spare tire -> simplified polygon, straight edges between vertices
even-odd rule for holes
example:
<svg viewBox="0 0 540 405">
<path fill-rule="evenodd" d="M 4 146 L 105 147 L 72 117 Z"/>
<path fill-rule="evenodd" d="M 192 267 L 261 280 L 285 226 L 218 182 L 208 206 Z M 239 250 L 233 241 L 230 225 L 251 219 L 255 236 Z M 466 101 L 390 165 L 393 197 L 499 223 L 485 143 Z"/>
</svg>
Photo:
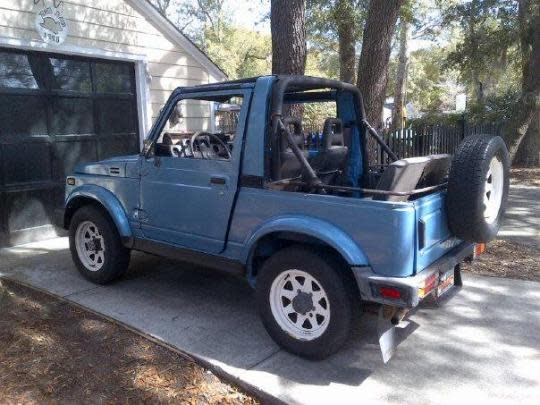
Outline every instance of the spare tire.
<svg viewBox="0 0 540 405">
<path fill-rule="evenodd" d="M 449 228 L 454 235 L 466 241 L 479 243 L 491 241 L 497 234 L 506 208 L 509 185 L 509 155 L 505 144 L 501 137 L 488 135 L 473 135 L 467 137 L 458 147 L 451 164 L 448 183 L 446 204 Z"/>
</svg>

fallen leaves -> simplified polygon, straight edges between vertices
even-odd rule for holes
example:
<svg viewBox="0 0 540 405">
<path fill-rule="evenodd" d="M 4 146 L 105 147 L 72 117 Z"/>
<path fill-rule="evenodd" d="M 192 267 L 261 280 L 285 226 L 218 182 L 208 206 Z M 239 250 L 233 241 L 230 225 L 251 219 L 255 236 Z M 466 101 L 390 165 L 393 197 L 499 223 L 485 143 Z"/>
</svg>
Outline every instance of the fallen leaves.
<svg viewBox="0 0 540 405">
<path fill-rule="evenodd" d="M 101 403 L 114 404 L 132 402 L 141 403 L 244 404 L 254 404 L 256 400 L 219 380 L 215 375 L 192 361 L 107 320 L 38 292 L 3 279 L 0 283 L 0 296 L 2 309 L 0 314 L 0 401 L 9 404 L 58 403 Z"/>
<path fill-rule="evenodd" d="M 536 281 L 540 281 L 540 250 L 537 248 L 503 240 L 496 240 L 487 244 L 487 251 L 470 264 L 464 263 L 462 269 L 466 271 L 477 274 L 491 276 Z"/>
<path fill-rule="evenodd" d="M 540 186 L 540 168 L 512 168 L 511 170 L 510 183 L 513 185 Z"/>
</svg>

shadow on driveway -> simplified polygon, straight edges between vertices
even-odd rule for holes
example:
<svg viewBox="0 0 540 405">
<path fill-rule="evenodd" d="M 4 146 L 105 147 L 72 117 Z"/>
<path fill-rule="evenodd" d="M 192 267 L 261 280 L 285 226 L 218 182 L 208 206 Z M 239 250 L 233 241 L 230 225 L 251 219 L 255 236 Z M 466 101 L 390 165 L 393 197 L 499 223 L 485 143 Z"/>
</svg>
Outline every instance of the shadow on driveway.
<svg viewBox="0 0 540 405">
<path fill-rule="evenodd" d="M 81 278 L 76 271 L 70 257 L 66 239 L 62 238 L 0 250 L 0 274 L 46 290 L 113 318 L 208 362 L 241 381 L 254 386 L 275 397 L 290 403 L 350 403 L 383 401 L 401 403 L 435 402 L 448 403 L 473 399 L 483 401 L 496 399 L 510 402 L 533 403 L 540 387 L 540 354 L 538 340 L 540 333 L 540 283 L 465 275 L 465 287 L 440 307 L 423 305 L 403 323 L 398 331 L 401 342 L 393 359 L 383 366 L 378 347 L 375 316 L 364 314 L 359 321 L 346 347 L 337 354 L 322 362 L 306 361 L 280 350 L 267 335 L 258 317 L 252 290 L 244 281 L 230 276 L 140 253 L 133 253 L 129 274 L 120 281 L 110 286 L 96 286 Z"/>
</svg>

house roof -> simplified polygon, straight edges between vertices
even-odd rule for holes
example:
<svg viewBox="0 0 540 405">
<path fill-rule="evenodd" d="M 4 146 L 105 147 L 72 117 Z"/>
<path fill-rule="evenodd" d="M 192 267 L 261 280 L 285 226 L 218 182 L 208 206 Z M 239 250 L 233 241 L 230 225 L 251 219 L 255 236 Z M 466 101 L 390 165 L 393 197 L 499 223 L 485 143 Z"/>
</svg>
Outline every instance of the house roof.
<svg viewBox="0 0 540 405">
<path fill-rule="evenodd" d="M 168 19 L 152 4 L 147 0 L 124 0 L 135 9 L 142 14 L 161 32 L 184 49 L 198 62 L 218 81 L 225 80 L 228 78 L 227 74 L 203 51 L 194 43 L 188 38 Z"/>
</svg>

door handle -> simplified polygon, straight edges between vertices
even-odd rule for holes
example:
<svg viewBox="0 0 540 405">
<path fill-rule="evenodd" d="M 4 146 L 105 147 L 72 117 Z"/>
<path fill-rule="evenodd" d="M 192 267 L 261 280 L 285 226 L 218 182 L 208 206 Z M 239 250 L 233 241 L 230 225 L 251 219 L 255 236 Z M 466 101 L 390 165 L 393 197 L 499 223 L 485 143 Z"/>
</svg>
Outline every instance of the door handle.
<svg viewBox="0 0 540 405">
<path fill-rule="evenodd" d="M 226 178 L 217 176 L 212 176 L 210 179 L 210 183 L 216 185 L 225 185 L 226 183 Z"/>
</svg>

